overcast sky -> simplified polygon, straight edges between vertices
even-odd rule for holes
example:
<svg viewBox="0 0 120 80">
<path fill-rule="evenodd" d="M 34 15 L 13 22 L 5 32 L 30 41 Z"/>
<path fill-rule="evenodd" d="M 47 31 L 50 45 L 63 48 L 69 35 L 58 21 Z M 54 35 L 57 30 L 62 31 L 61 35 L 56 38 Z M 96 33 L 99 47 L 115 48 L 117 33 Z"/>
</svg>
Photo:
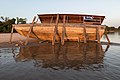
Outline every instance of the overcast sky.
<svg viewBox="0 0 120 80">
<path fill-rule="evenodd" d="M 20 17 L 27 18 L 29 23 L 31 21 L 32 21 L 33 16 L 38 15 L 36 14 L 49 13 L 70 13 L 87 14 L 104 15 L 106 16 L 106 19 L 105 19 L 103 24 L 110 26 L 114 26 L 116 27 L 120 26 L 120 0 L 0 0 L 0 16 L 10 17 L 11 18 L 16 17 Z"/>
</svg>

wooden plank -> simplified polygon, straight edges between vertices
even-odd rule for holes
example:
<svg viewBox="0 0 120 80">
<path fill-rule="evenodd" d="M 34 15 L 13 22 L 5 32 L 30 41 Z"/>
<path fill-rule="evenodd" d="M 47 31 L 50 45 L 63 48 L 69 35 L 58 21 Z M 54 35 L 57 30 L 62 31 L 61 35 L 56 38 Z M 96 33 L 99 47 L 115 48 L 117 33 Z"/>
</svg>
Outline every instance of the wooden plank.
<svg viewBox="0 0 120 80">
<path fill-rule="evenodd" d="M 67 24 L 69 20 L 67 19 L 69 19 L 67 15 L 66 19 L 67 17 L 66 22 Z"/>
<path fill-rule="evenodd" d="M 51 24 L 53 21 L 53 17 L 52 15 L 50 22 Z"/>
<path fill-rule="evenodd" d="M 62 37 L 61 42 L 63 46 L 64 44 L 64 39 L 66 31 L 66 26 L 65 28 L 66 21 L 65 23 L 66 19 L 66 15 L 64 15 L 63 18 L 63 22 L 62 33 Z"/>
<path fill-rule="evenodd" d="M 32 30 L 31 33 L 33 33 L 34 36 L 40 41 L 41 40 L 36 33 Z"/>
<path fill-rule="evenodd" d="M 80 28 L 84 27 L 84 24 L 80 24 L 76 23 L 75 24 L 71 23 L 67 23 L 67 18 L 66 21 L 66 26 L 71 27 L 82 27 Z M 86 28 L 90 28 L 97 29 L 95 28 L 99 26 L 101 29 L 105 29 L 105 26 L 103 25 L 86 25 L 85 24 Z M 53 25 L 54 26 L 56 24 L 52 23 L 50 24 L 48 23 L 43 23 L 39 25 L 43 26 L 48 25 L 46 26 Z M 59 22 L 59 26 L 62 26 L 64 24 L 60 23 Z"/>
<path fill-rule="evenodd" d="M 13 32 L 14 30 L 14 26 L 12 26 L 12 28 L 10 38 L 10 42 L 8 43 L 12 43 Z"/>
<path fill-rule="evenodd" d="M 33 27 L 35 23 L 36 16 L 35 16 L 32 22 L 32 26 L 31 24 L 29 31 L 27 35 L 27 39 L 26 40 L 25 45 L 27 45 L 29 40 L 29 36 L 32 31 Z"/>
<path fill-rule="evenodd" d="M 39 19 L 38 17 L 35 23 L 37 23 Z"/>
<path fill-rule="evenodd" d="M 37 34 L 36 36 L 36 34 L 33 30 L 32 28 L 31 33 L 33 33 L 34 37 L 35 35 L 36 37 L 39 41 L 41 40 L 38 36 Z M 38 17 L 36 21 L 36 22 L 33 23 L 36 24 L 37 24 L 37 23 L 39 19 Z M 37 25 L 35 25 L 33 25 L 35 26 Z"/>
<path fill-rule="evenodd" d="M 105 32 L 106 40 L 107 38 L 108 43 L 110 43 L 110 40 L 107 34 L 107 32 Z"/>
<path fill-rule="evenodd" d="M 87 41 L 86 36 L 86 26 L 84 24 L 83 31 L 84 39 L 84 43 L 88 42 Z"/>
<path fill-rule="evenodd" d="M 103 21 L 105 17 L 105 16 L 89 15 L 79 14 L 60 14 L 60 17 L 63 17 L 65 15 L 69 17 L 68 23 L 69 22 L 74 23 L 78 23 L 78 21 L 82 23 L 84 19 L 81 18 L 81 19 L 78 17 L 91 16 L 95 19 L 95 20 L 95 21 L 94 22 L 94 20 L 89 23 L 88 22 L 90 21 L 87 22 L 86 20 L 86 24 L 90 24 L 91 23 L 92 24 L 96 24 L 96 17 L 97 18 L 101 18 L 101 23 L 99 20 L 99 23 L 97 23 L 98 24 L 101 24 Z M 50 23 L 51 17 L 52 16 L 54 16 L 56 19 L 56 14 L 40 14 L 38 15 L 40 19 L 41 17 L 41 22 L 46 23 Z M 69 21 L 71 20 L 76 20 L 74 21 Z"/>
<path fill-rule="evenodd" d="M 96 35 L 97 39 L 97 42 L 100 43 L 100 36 L 99 27 L 96 27 L 96 33 L 97 37 Z"/>
<path fill-rule="evenodd" d="M 59 18 L 59 14 L 57 14 L 56 23 L 54 30 L 54 33 L 52 41 L 52 45 L 56 44 L 55 43 L 56 35 L 58 31 L 58 26 Z"/>
<path fill-rule="evenodd" d="M 78 37 L 78 43 L 80 43 L 80 37 Z"/>
<path fill-rule="evenodd" d="M 78 27 L 84 27 L 85 24 L 86 27 L 87 28 L 95 28 L 99 26 L 100 27 L 104 27 L 105 29 L 105 26 L 101 25 L 88 25 L 84 23 L 84 24 L 74 24 L 70 23 L 68 24 L 67 25 L 67 26 Z"/>
</svg>

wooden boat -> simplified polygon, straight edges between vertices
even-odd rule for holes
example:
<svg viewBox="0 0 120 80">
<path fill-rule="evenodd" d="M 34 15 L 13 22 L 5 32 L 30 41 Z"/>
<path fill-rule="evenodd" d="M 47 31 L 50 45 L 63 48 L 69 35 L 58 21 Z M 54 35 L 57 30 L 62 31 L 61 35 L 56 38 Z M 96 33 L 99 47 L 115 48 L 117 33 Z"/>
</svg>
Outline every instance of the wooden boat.
<svg viewBox="0 0 120 80">
<path fill-rule="evenodd" d="M 61 40 L 61 42 L 68 41 L 83 41 L 85 42 L 89 40 L 98 41 L 100 42 L 100 38 L 101 38 L 105 30 L 105 26 L 103 25 L 101 25 L 105 17 L 105 16 L 92 15 L 76 14 L 38 14 L 38 15 L 40 22 L 41 23 L 37 23 L 33 21 L 33 23 L 31 24 L 17 24 L 13 25 L 17 32 L 22 35 L 24 36 L 28 36 L 32 38 L 38 38 L 40 40 L 48 40 L 53 42 Z"/>
</svg>

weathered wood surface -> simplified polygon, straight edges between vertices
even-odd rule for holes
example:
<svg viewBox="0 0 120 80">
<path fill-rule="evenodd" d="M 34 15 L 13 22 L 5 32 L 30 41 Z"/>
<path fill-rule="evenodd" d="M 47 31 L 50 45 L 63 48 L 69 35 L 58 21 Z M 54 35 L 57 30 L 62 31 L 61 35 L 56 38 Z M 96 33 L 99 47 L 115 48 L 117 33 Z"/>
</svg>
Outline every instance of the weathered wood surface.
<svg viewBox="0 0 120 80">
<path fill-rule="evenodd" d="M 108 42 L 109 44 L 110 42 L 110 40 L 106 32 L 105 33 L 106 38 Z"/>
<path fill-rule="evenodd" d="M 12 41 L 13 33 L 14 29 L 14 26 L 13 26 L 11 31 L 10 40 L 10 44 Z"/>
<path fill-rule="evenodd" d="M 104 32 L 105 28 L 106 27 L 101 25 L 105 17 L 105 16 L 92 15 L 80 14 L 39 14 L 38 17 L 40 20 L 40 24 L 37 24 L 38 20 L 35 22 L 35 20 L 36 16 L 33 20 L 32 24 L 20 24 L 14 25 L 17 32 L 22 35 L 27 37 L 26 43 L 24 44 L 27 44 L 29 39 L 29 37 L 34 38 L 36 38 L 40 40 L 47 40 L 52 41 L 52 45 L 56 44 L 55 43 L 55 41 L 61 41 L 61 44 L 64 45 L 64 41 L 79 41 L 77 42 L 83 41 L 85 44 L 88 40 L 92 40 L 96 41 L 97 39 L 98 43 L 100 43 L 100 39 L 102 36 Z M 12 37 L 12 33 L 11 31 L 11 35 Z"/>
<path fill-rule="evenodd" d="M 32 24 L 29 28 L 29 30 L 27 34 L 27 38 L 25 44 L 26 46 L 29 40 L 30 33 L 33 31 L 33 27 L 35 23 L 36 17 L 37 16 L 35 16 L 32 22 Z"/>
<path fill-rule="evenodd" d="M 66 18 L 65 14 L 63 18 L 63 22 L 62 33 L 62 37 L 61 42 L 63 46 L 64 44 L 64 39 L 66 31 L 66 27 L 65 29 L 66 21 L 65 23 L 66 19 Z"/>
<path fill-rule="evenodd" d="M 87 42 L 86 35 L 87 37 L 86 30 L 86 26 L 84 24 L 83 30 L 84 42 L 85 44 Z"/>
<path fill-rule="evenodd" d="M 62 21 L 64 16 L 67 16 L 67 23 L 84 23 L 85 22 L 87 24 L 91 24 L 92 25 L 96 24 L 99 25 L 97 24 L 101 25 L 105 17 L 105 16 L 92 15 L 82 14 L 59 14 L 60 17 L 59 22 L 59 23 L 63 23 L 63 21 Z M 42 23 L 52 23 L 50 22 L 55 23 L 56 21 L 56 17 L 57 19 L 56 15 L 58 14 L 38 14 L 38 16 L 40 19 Z M 92 19 L 89 18 L 88 20 L 84 18 L 87 17 L 91 17 Z"/>
<path fill-rule="evenodd" d="M 56 24 L 54 28 L 54 32 L 52 41 L 52 45 L 54 45 L 55 44 L 56 36 L 58 33 L 58 26 L 59 14 L 57 15 Z"/>
<path fill-rule="evenodd" d="M 54 32 L 55 25 L 51 24 L 47 25 L 49 24 L 35 24 L 33 28 L 33 32 L 42 40 L 48 40 L 52 41 Z M 78 41 L 78 36 L 80 39 L 80 41 L 84 41 L 83 31 L 84 27 L 83 25 L 73 26 L 74 25 L 78 25 L 76 24 L 67 24 L 65 25 L 67 38 L 68 39 L 71 41 Z M 100 37 L 101 38 L 104 32 L 105 28 L 105 26 L 99 25 L 94 26 L 88 25 L 90 26 L 86 25 L 85 24 L 86 28 L 87 40 L 97 40 L 96 33 L 96 27 L 100 27 L 99 33 Z M 18 25 L 14 25 L 16 30 L 17 30 L 17 32 L 24 36 L 28 36 L 27 35 L 29 31 L 29 27 L 33 24 L 29 25 L 31 24 L 26 25 L 28 24 L 23 25 L 22 24 Z M 60 40 L 59 38 L 63 39 L 62 38 L 62 32 L 63 24 L 61 25 L 62 24 L 58 24 L 58 32 L 59 36 L 56 36 L 56 40 Z M 29 37 L 34 38 L 36 38 L 36 36 L 32 34 L 31 33 Z M 66 37 L 64 40 L 66 41 Z"/>
<path fill-rule="evenodd" d="M 100 30 L 98 26 L 96 29 L 97 40 L 99 44 L 100 42 L 100 31 L 98 30 Z"/>
</svg>

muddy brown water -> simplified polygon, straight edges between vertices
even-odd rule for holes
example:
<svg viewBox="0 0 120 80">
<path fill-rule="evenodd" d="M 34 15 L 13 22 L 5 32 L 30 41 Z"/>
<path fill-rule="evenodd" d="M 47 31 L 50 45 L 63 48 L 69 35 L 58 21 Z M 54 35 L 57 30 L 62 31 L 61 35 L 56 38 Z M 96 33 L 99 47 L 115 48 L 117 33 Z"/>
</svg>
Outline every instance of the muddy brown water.
<svg viewBox="0 0 120 80">
<path fill-rule="evenodd" d="M 39 45 L 33 45 L 17 47 L 4 47 L 0 48 L 0 80 L 119 80 L 120 78 L 120 46 L 110 45 L 104 45 L 93 42 L 90 42 L 86 44 L 82 43 L 78 44 L 77 42 L 66 42 L 64 46 L 59 45 L 61 44 L 56 44 L 55 46 L 51 46 L 51 43 L 39 43 Z"/>
</svg>

